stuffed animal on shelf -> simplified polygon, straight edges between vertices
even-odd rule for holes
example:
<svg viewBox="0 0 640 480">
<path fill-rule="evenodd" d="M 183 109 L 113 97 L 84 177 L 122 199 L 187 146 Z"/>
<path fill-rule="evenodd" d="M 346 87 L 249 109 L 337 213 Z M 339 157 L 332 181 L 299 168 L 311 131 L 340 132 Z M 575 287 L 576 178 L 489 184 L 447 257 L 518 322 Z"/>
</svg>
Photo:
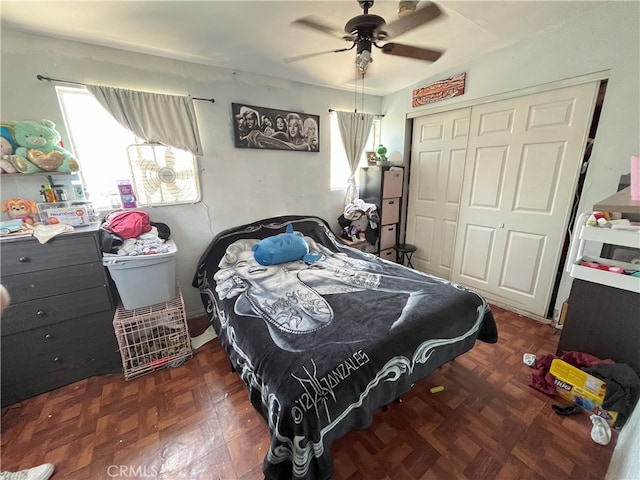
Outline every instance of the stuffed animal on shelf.
<svg viewBox="0 0 640 480">
<path fill-rule="evenodd" d="M 385 162 L 388 161 L 388 156 L 387 158 L 386 154 L 388 150 L 384 145 L 379 145 L 376 150 L 378 162 L 379 161 Z"/>
<path fill-rule="evenodd" d="M 37 209 L 36 201 L 16 197 L 3 200 L 2 207 L 2 212 L 6 213 L 9 220 L 20 219 L 25 223 L 30 225 L 34 225 L 36 221 Z"/>
<path fill-rule="evenodd" d="M 303 260 L 307 263 L 312 263 L 318 261 L 322 255 L 309 253 L 309 248 L 301 233 L 293 231 L 293 226 L 289 223 L 286 228 L 286 232 L 263 239 L 257 244 L 253 245 L 254 258 L 259 264 L 264 266 L 273 265 L 299 260 Z"/>
<path fill-rule="evenodd" d="M 591 226 L 605 227 L 609 226 L 609 220 L 613 219 L 609 212 L 604 212 L 596 211 L 591 215 L 589 216 L 586 222 L 586 225 Z"/>
<path fill-rule="evenodd" d="M 13 129 L 7 124 L 0 124 L 0 174 L 6 174 L 17 173 L 17 171 L 10 160 L 15 149 L 18 145 L 13 141 Z"/>
<path fill-rule="evenodd" d="M 22 173 L 53 172 L 74 173 L 79 171 L 79 165 L 77 161 L 69 151 L 58 145 L 61 139 L 59 132 L 55 128 L 55 124 L 49 120 L 44 119 L 39 121 L 31 121 L 9 122 L 13 128 L 14 140 L 19 146 L 11 157 L 11 162 L 16 169 Z"/>
</svg>

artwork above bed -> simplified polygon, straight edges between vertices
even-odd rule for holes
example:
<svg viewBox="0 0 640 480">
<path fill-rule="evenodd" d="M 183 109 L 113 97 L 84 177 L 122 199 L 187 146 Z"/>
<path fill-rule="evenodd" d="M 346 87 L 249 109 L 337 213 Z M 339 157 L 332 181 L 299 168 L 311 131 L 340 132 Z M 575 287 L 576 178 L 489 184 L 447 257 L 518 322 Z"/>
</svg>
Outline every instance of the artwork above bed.
<svg viewBox="0 0 640 480">
<path fill-rule="evenodd" d="M 266 479 L 330 479 L 333 471 L 330 447 L 335 440 L 349 431 L 368 427 L 377 408 L 389 404 L 438 367 L 471 349 L 477 339 L 491 343 L 497 342 L 497 330 L 489 307 L 481 296 L 462 287 L 346 246 L 340 242 L 323 219 L 303 216 L 287 216 L 267 219 L 227 230 L 216 236 L 201 257 L 193 282 L 198 289 L 215 330 L 233 365 L 247 386 L 252 404 L 268 423 L 272 443 L 262 465 Z M 308 264 L 303 259 L 272 265 L 260 265 L 254 258 L 253 246 L 263 239 L 284 233 L 288 226 L 305 239 L 315 260 Z"/>
<path fill-rule="evenodd" d="M 232 103 L 232 111 L 234 122 L 234 131 L 235 147 L 240 148 L 319 152 L 319 116 L 267 108 Z"/>
</svg>

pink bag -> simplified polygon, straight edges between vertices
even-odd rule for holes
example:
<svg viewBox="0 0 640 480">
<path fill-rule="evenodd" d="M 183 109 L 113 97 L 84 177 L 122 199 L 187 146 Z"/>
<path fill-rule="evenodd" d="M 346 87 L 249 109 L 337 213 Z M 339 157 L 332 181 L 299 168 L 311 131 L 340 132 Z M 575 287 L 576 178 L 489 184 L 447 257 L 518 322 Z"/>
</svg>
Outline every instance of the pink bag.
<svg viewBox="0 0 640 480">
<path fill-rule="evenodd" d="M 124 239 L 135 238 L 151 230 L 150 220 L 148 214 L 143 211 L 134 210 L 132 211 L 120 211 L 112 212 L 105 220 L 103 227 Z"/>
</svg>

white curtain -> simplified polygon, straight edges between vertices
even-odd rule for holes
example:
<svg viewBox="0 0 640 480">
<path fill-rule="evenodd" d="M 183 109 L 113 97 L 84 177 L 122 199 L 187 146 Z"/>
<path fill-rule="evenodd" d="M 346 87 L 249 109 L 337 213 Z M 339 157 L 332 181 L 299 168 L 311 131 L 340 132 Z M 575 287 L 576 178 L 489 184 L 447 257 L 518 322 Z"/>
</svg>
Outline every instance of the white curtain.
<svg viewBox="0 0 640 480">
<path fill-rule="evenodd" d="M 160 94 L 94 85 L 86 85 L 87 89 L 112 116 L 122 125 L 147 142 L 155 142 L 191 152 L 195 155 L 203 155 L 192 97 Z"/>
<path fill-rule="evenodd" d="M 347 157 L 350 169 L 350 175 L 348 180 L 344 203 L 345 206 L 349 204 L 354 200 L 359 198 L 355 180 L 355 175 L 357 171 L 359 162 L 371 129 L 373 123 L 374 115 L 354 112 L 345 112 L 337 111 L 338 123 L 342 141 Z"/>
</svg>

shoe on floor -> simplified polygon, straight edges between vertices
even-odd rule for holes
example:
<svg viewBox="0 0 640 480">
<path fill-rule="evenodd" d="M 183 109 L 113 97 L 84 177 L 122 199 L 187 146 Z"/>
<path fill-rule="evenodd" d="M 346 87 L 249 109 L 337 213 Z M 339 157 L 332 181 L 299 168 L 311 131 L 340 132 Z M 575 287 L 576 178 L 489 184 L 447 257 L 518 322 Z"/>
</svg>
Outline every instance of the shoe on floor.
<svg viewBox="0 0 640 480">
<path fill-rule="evenodd" d="M 47 463 L 32 468 L 15 472 L 0 472 L 0 480 L 48 480 L 54 472 L 54 465 Z"/>
<path fill-rule="evenodd" d="M 591 415 L 590 418 L 592 422 L 593 426 L 591 433 L 591 438 L 597 443 L 602 445 L 606 445 L 610 442 L 611 438 L 611 430 L 608 424 L 605 419 L 599 416 L 595 415 Z"/>
</svg>

